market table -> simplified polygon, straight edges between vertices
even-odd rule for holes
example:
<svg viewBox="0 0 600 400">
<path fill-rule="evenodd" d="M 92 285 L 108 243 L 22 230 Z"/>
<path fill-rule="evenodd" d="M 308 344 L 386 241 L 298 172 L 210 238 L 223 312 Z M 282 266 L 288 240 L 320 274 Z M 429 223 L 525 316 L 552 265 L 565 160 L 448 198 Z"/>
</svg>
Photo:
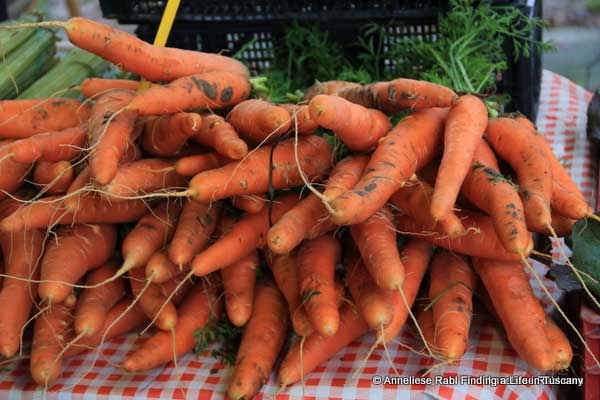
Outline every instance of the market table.
<svg viewBox="0 0 600 400">
<path fill-rule="evenodd" d="M 144 374 L 127 374 L 117 366 L 143 339 L 133 334 L 128 336 L 114 339 L 104 345 L 96 362 L 93 366 L 94 352 L 89 352 L 64 361 L 62 377 L 47 389 L 45 399 L 75 400 L 166 399 L 222 399 L 232 370 L 211 357 L 210 349 L 198 355 L 190 354 L 179 359 L 176 369 L 172 363 Z M 282 399 L 299 399 L 303 397 L 314 399 L 393 399 L 419 399 L 423 398 L 446 399 L 557 399 L 557 387 L 544 385 L 437 385 L 412 384 L 406 385 L 376 384 L 377 377 L 395 376 L 382 348 L 377 349 L 365 363 L 362 372 L 353 376 L 367 354 L 375 338 L 371 333 L 347 347 L 312 373 L 305 376 L 304 388 L 299 384 L 281 391 L 275 398 Z M 518 375 L 531 377 L 541 375 L 520 359 L 508 343 L 502 329 L 482 308 L 477 308 L 471 329 L 469 349 L 459 364 L 435 366 L 433 359 L 417 354 L 422 345 L 410 326 L 406 327 L 398 340 L 388 346 L 395 367 L 401 376 L 414 377 L 433 367 L 431 376 L 497 376 Z M 548 139 L 555 153 L 571 174 L 590 203 L 594 204 L 595 175 L 593 150 L 585 137 L 586 109 L 592 94 L 562 77 L 544 70 L 537 126 Z M 2 367 L 0 374 L 0 400 L 20 400 L 44 398 L 44 390 L 32 383 L 29 375 L 27 359 Z M 257 398 L 273 398 L 280 390 L 273 376 Z M 552 281 L 544 278 L 545 285 L 557 299 L 561 292 Z M 552 305 L 532 278 L 533 288 L 548 308 Z M 545 265 L 534 262 L 535 269 L 543 276 L 546 271 Z"/>
</svg>

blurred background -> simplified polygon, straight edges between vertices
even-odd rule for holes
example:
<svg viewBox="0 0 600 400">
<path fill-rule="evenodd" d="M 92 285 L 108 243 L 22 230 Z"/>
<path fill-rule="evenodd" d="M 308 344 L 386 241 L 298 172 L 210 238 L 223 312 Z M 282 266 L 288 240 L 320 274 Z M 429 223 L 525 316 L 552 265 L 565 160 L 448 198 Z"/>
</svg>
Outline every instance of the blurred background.
<svg viewBox="0 0 600 400">
<path fill-rule="evenodd" d="M 556 51 L 543 54 L 543 64 L 544 68 L 558 73 L 591 90 L 600 89 L 600 0 L 543 0 L 543 17 L 549 22 L 550 26 L 544 33 L 545 39 L 554 42 Z M 104 21 L 98 0 L 7 0 L 0 2 L 4 4 L 8 17 L 14 17 L 20 14 L 24 9 L 35 9 L 48 14 L 49 19 L 66 19 L 71 14 L 80 14 L 86 17 Z M 129 32 L 134 32 L 135 26 L 124 26 Z M 64 41 L 62 46 L 69 46 Z"/>
</svg>

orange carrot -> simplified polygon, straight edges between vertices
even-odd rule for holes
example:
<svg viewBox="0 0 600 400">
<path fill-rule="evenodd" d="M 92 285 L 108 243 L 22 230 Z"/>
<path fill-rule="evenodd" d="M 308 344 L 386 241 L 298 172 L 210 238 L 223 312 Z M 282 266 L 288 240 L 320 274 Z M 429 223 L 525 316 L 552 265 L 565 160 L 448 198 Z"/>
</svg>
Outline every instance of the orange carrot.
<svg viewBox="0 0 600 400">
<path fill-rule="evenodd" d="M 362 223 L 357 224 L 350 226 L 350 231 L 354 242 L 358 247 L 366 268 L 377 285 L 389 289 L 398 289 L 402 287 L 405 276 L 405 270 L 400 257 L 396 242 L 396 233 L 391 214 L 388 210 L 384 208 Z"/>
<path fill-rule="evenodd" d="M 430 211 L 434 188 L 424 181 L 419 180 L 415 175 L 409 181 L 390 198 L 390 202 L 403 213 L 408 215 L 423 225 L 433 229 L 437 229 L 451 237 L 454 237 L 464 233 L 464 228 L 459 218 L 452 212 L 441 219 L 435 220 L 431 215 Z"/>
<path fill-rule="evenodd" d="M 171 239 L 175 231 L 178 218 L 181 211 L 181 207 L 178 202 L 162 201 L 140 219 L 136 225 L 127 235 L 123 241 L 121 251 L 124 261 L 120 273 L 121 274 L 131 269 L 146 265 L 153 254 L 168 243 Z"/>
<path fill-rule="evenodd" d="M 167 82 L 177 78 L 210 71 L 228 71 L 235 74 L 248 75 L 248 70 L 242 63 L 234 59 L 217 54 L 213 54 L 167 47 L 154 46 L 126 32 L 92 20 L 80 17 L 74 17 L 65 22 L 51 21 L 37 23 L 17 25 L 9 29 L 20 29 L 28 27 L 55 27 L 64 29 L 69 40 L 76 46 L 99 56 L 118 66 L 122 69 L 140 76 L 150 81 L 160 81 Z"/>
<path fill-rule="evenodd" d="M 48 99 L 4 100 L 0 102 L 0 138 L 8 138 L 13 139 L 26 138 L 39 133 L 58 131 L 78 126 L 89 118 L 90 114 L 90 105 L 83 105 L 79 100 L 55 98 Z"/>
<path fill-rule="evenodd" d="M 202 172 L 221 167 L 232 161 L 230 159 L 216 153 L 205 153 L 202 154 L 187 156 L 179 158 L 175 163 L 174 168 L 178 175 L 189 177 L 194 176 Z"/>
<path fill-rule="evenodd" d="M 38 161 L 33 170 L 33 177 L 32 182 L 41 189 L 44 193 L 52 195 L 54 194 L 65 193 L 75 178 L 75 174 L 73 167 L 69 161 L 48 162 L 44 161 Z"/>
<path fill-rule="evenodd" d="M 253 305 L 254 291 L 256 276 L 256 269 L 260 262 L 257 251 L 252 253 L 240 260 L 222 269 L 221 274 L 225 299 L 226 312 L 230 321 L 237 326 L 244 326 L 249 319 L 253 312 Z"/>
<path fill-rule="evenodd" d="M 231 204 L 238 209 L 250 214 L 254 214 L 259 212 L 267 205 L 267 200 L 264 195 L 241 195 L 239 196 L 235 196 L 231 198 Z"/>
<path fill-rule="evenodd" d="M 391 125 L 386 115 L 379 110 L 367 109 L 357 104 L 352 103 L 340 97 L 324 95 L 318 95 L 311 100 L 309 104 L 309 109 L 310 117 L 322 127 L 332 130 L 350 150 L 359 151 L 365 151 L 370 149 L 391 129 Z"/>
<path fill-rule="evenodd" d="M 225 157 L 235 160 L 243 158 L 248 152 L 248 146 L 238 135 L 238 134 L 229 122 L 225 121 L 223 117 L 215 114 L 207 114 L 203 116 L 201 128 L 192 136 L 192 140 L 199 144 L 213 148 L 220 154 Z"/>
<path fill-rule="evenodd" d="M 452 107 L 447 117 L 444 134 L 444 146 L 443 155 L 439 169 L 431 202 L 431 215 L 436 220 L 440 220 L 451 214 L 463 181 L 469 170 L 474 153 L 487 127 L 488 115 L 486 106 L 479 98 L 473 95 L 465 95 L 460 97 Z"/>
<path fill-rule="evenodd" d="M 10 157 L 9 158 L 5 152 L 10 145 L 5 141 L 0 141 L 0 198 L 5 197 L 7 193 L 12 193 L 18 190 L 22 185 L 31 168 L 30 164 L 20 163 Z"/>
<path fill-rule="evenodd" d="M 74 320 L 74 328 L 77 335 L 84 334 L 84 336 L 93 336 L 100 332 L 104 325 L 108 312 L 125 296 L 125 282 L 121 279 L 117 279 L 106 283 L 98 287 L 84 289 L 80 294 L 77 303 Z M 86 279 L 86 286 L 92 286 L 106 281 L 117 273 L 118 267 L 115 262 L 110 262 L 89 273 Z"/>
<path fill-rule="evenodd" d="M 187 200 L 184 204 L 173 238 L 169 246 L 168 251 L 169 259 L 175 264 L 180 266 L 189 263 L 195 255 L 205 247 L 214 231 L 221 212 L 221 208 L 219 204 L 204 204 L 189 200 Z"/>
<path fill-rule="evenodd" d="M 175 340 L 170 332 L 161 331 L 156 333 L 143 343 L 142 347 L 138 349 L 123 362 L 123 367 L 128 371 L 142 371 L 151 369 L 173 360 L 174 353 L 179 357 L 192 350 L 195 344 L 194 333 L 208 324 L 211 319 L 219 319 L 222 307 L 213 288 L 207 289 L 201 285 L 196 285 L 189 292 L 177 311 L 178 321 L 175 331 Z M 175 343 L 175 349 L 172 348 Z"/>
<path fill-rule="evenodd" d="M 297 129 L 299 135 L 308 135 L 314 133 L 318 127 L 318 123 L 311 118 L 308 106 L 306 105 L 301 105 L 295 104 L 288 103 L 284 104 L 280 104 L 279 106 L 285 109 L 290 114 L 291 118 L 291 129 L 293 133 Z"/>
<path fill-rule="evenodd" d="M 343 348 L 366 333 L 368 330 L 368 325 L 356 311 L 353 306 L 347 304 L 342 307 L 340 314 L 340 327 L 334 335 L 328 337 L 322 336 L 316 331 L 309 335 L 301 346 L 301 341 L 297 341 L 288 352 L 282 362 L 278 374 L 278 380 L 281 386 L 289 386 L 301 380 L 306 375 L 312 372 L 322 363 L 330 359 Z"/>
<path fill-rule="evenodd" d="M 182 187 L 185 183 L 185 178 L 175 172 L 173 162 L 161 159 L 146 158 L 119 166 L 113 179 L 103 189 L 103 193 L 113 201 L 118 201 L 130 197 L 134 197 L 139 194 L 146 194 L 160 189 Z"/>
<path fill-rule="evenodd" d="M 203 251 L 196 255 L 192 261 L 192 268 L 196 276 L 202 276 L 232 264 L 255 250 L 263 247 L 266 243 L 266 237 L 269 227 L 270 221 L 275 222 L 298 201 L 296 193 L 290 193 L 279 197 L 275 200 L 272 207 L 266 208 L 256 214 L 248 214 L 240 218 L 231 229 L 231 230 L 223 235 L 213 244 Z"/>
<path fill-rule="evenodd" d="M 429 298 L 433 303 L 432 307 L 435 330 L 435 347 L 442 355 L 449 359 L 458 359 L 465 353 L 468 343 L 470 325 L 473 311 L 472 299 L 477 277 L 465 258 L 446 251 L 440 251 L 433 258 L 430 271 L 430 279 Z"/>
<path fill-rule="evenodd" d="M 93 98 L 108 91 L 121 89 L 126 90 L 136 91 L 140 85 L 139 81 L 123 79 L 97 78 L 92 77 L 86 79 L 80 84 L 79 89 L 82 95 L 87 98 Z"/>
<path fill-rule="evenodd" d="M 498 155 L 510 164 L 516 173 L 523 203 L 527 226 L 529 230 L 542 229 L 551 224 L 550 203 L 552 195 L 552 170 L 551 163 L 545 152 L 538 144 L 527 128 L 510 118 L 494 118 L 489 120 L 486 138 L 488 142 Z"/>
<path fill-rule="evenodd" d="M 100 185 L 107 185 L 116 175 L 119 162 L 123 155 L 134 130 L 137 116 L 135 111 L 123 111 L 123 107 L 129 103 L 134 96 L 134 92 L 119 90 L 100 95 L 92 110 L 89 135 L 89 145 L 91 149 L 89 164 L 92 178 Z"/>
<path fill-rule="evenodd" d="M 275 105 L 263 100 L 257 99 L 249 99 L 237 104 L 228 115 L 228 121 L 234 128 L 245 142 L 255 145 L 265 141 L 271 142 L 289 130 L 291 125 L 291 116 L 285 108 Z"/>
<path fill-rule="evenodd" d="M 402 251 L 402 261 L 405 267 L 406 273 L 406 277 L 402 286 L 402 293 L 399 291 L 394 291 L 392 296 L 393 318 L 390 324 L 377 333 L 377 342 L 386 344 L 397 337 L 405 323 L 408 317 L 410 308 L 415 300 L 424 275 L 426 271 L 433 253 L 433 246 L 428 243 L 418 239 L 412 239 L 407 242 Z M 404 298 L 408 306 L 405 304 Z"/>
<path fill-rule="evenodd" d="M 35 296 L 36 287 L 29 282 L 10 278 L 38 279 L 39 275 L 38 263 L 43 251 L 44 233 L 38 230 L 31 230 L 14 234 L 0 234 L 0 244 L 3 254 L 6 278 L 4 278 L 0 292 L 0 354 L 6 358 L 10 358 L 18 351 L 21 344 L 21 331 L 29 316 Z"/>
<path fill-rule="evenodd" d="M 184 271 L 190 270 L 188 264 L 179 266 L 173 263 L 169 258 L 166 250 L 162 250 L 153 254 L 148 261 L 145 268 L 146 277 L 152 280 L 153 283 L 163 283 L 172 279 Z"/>
<path fill-rule="evenodd" d="M 280 220 L 269 229 L 267 243 L 270 249 L 274 252 L 280 254 L 288 253 L 305 239 L 313 239 L 325 234 L 337 228 L 331 220 L 322 200 L 311 192 L 307 197 L 303 199 L 293 208 L 282 216 Z M 357 183 L 368 160 L 367 155 L 349 156 L 336 164 L 332 170 L 325 186 L 324 196 L 331 199 L 351 188 Z"/>
<path fill-rule="evenodd" d="M 349 87 L 338 90 L 336 94 L 353 102 L 369 108 L 376 108 L 389 113 L 396 113 L 406 108 L 415 109 L 438 107 L 451 107 L 457 100 L 457 96 L 450 88 L 425 81 L 399 78 L 388 82 L 378 82 L 359 87 Z"/>
<path fill-rule="evenodd" d="M 229 163 L 223 167 L 203 172 L 195 176 L 190 182 L 190 188 L 188 192 L 196 201 L 209 202 L 237 195 L 266 193 L 271 187 L 276 190 L 301 185 L 303 181 L 294 157 L 294 140 L 290 139 L 274 145 L 260 147 L 242 161 Z M 307 136 L 299 139 L 297 149 L 299 162 L 304 174 L 310 182 L 322 178 L 328 171 L 332 162 L 332 149 L 325 139 L 318 136 Z"/>
<path fill-rule="evenodd" d="M 270 281 L 257 286 L 252 315 L 245 329 L 237 355 L 232 379 L 228 387 L 227 394 L 230 399 L 234 400 L 251 399 L 259 392 L 263 384 L 267 382 L 270 376 L 272 369 L 283 346 L 287 335 L 288 317 L 284 299 L 281 293 L 275 285 Z"/>
<path fill-rule="evenodd" d="M 163 157 L 173 156 L 177 154 L 185 144 L 189 138 L 197 133 L 202 125 L 202 118 L 200 114 L 194 113 L 185 113 L 185 112 L 157 117 L 151 117 L 145 122 L 143 132 L 141 138 L 141 146 L 145 151 L 154 156 Z"/>
<path fill-rule="evenodd" d="M 85 145 L 86 135 L 86 130 L 85 125 L 81 125 L 72 128 L 68 128 L 64 130 L 37 134 L 30 137 L 14 141 L 6 148 L 6 152 L 11 153 L 14 160 L 23 163 L 31 163 L 35 161 L 44 161 L 53 162 L 65 160 L 69 161 L 78 157 Z"/>
<path fill-rule="evenodd" d="M 321 82 L 317 82 L 306 90 L 304 95 L 303 100 L 310 101 L 314 97 L 321 94 L 330 95 L 334 95 L 342 89 L 349 88 L 359 88 L 362 86 L 358 83 L 339 80 L 330 80 L 332 81 Z"/>
<path fill-rule="evenodd" d="M 346 273 L 346 278 L 350 292 L 358 310 L 371 329 L 378 331 L 389 324 L 393 318 L 392 299 L 393 291 L 389 289 L 385 289 L 377 285 L 369 273 L 360 257 L 357 254 L 353 257 L 348 257 L 346 264 L 347 268 Z"/>
<path fill-rule="evenodd" d="M 265 257 L 278 287 L 284 296 L 288 304 L 289 313 L 293 328 L 295 333 L 300 336 L 307 336 L 313 332 L 313 328 L 303 306 L 302 306 L 297 273 L 296 252 L 284 255 L 276 254 L 268 251 Z"/>
<path fill-rule="evenodd" d="M 330 336 L 335 334 L 339 326 L 339 316 L 334 287 L 334 274 L 335 268 L 341 257 L 341 246 L 338 240 L 327 235 L 303 242 L 298 249 L 297 262 L 299 287 L 303 305 L 314 329 L 324 336 Z"/>
<path fill-rule="evenodd" d="M 431 308 L 426 309 L 425 305 L 421 305 L 417 304 L 416 307 L 415 317 L 417 321 L 419 327 L 423 335 L 424 340 L 427 342 L 427 346 L 431 349 L 434 354 L 438 355 L 438 350 L 435 346 L 435 327 L 433 317 L 433 312 Z"/>
<path fill-rule="evenodd" d="M 170 114 L 192 109 L 207 109 L 214 110 L 229 107 L 243 101 L 249 96 L 251 90 L 249 80 L 242 75 L 224 71 L 213 71 L 179 78 L 164 86 L 153 86 L 136 96 L 129 104 L 126 109 L 138 112 L 141 115 L 157 115 Z"/>
<path fill-rule="evenodd" d="M 13 232 L 38 228 L 45 228 L 57 224 L 110 223 L 120 223 L 136 221 L 148 211 L 147 205 L 141 200 L 132 200 L 116 203 L 111 203 L 99 198 L 84 196 L 77 202 L 75 210 L 70 210 L 64 207 L 63 203 L 55 196 L 49 196 L 23 206 L 0 222 L 0 231 Z"/>
<path fill-rule="evenodd" d="M 570 218 L 559 214 L 552 213 L 552 224 L 551 224 L 555 234 L 559 237 L 563 237 L 571 235 L 573 225 L 578 221 Z M 539 231 L 539 233 L 542 233 L 548 236 L 552 236 L 553 235 L 548 228 Z"/>
<path fill-rule="evenodd" d="M 418 170 L 427 164 L 439 153 L 442 136 L 443 123 L 447 111 L 440 109 L 432 109 L 414 112 L 402 120 L 379 142 L 366 167 L 365 172 L 358 183 L 354 188 L 335 199 L 330 205 L 333 209 L 332 220 L 336 223 L 342 225 L 349 225 L 364 221 L 384 206 L 390 197 Z"/>
<path fill-rule="evenodd" d="M 65 346 L 72 336 L 72 324 L 73 320 L 70 309 L 65 306 L 60 304 L 55 304 L 51 309 L 35 320 L 31 350 L 30 361 L 30 370 L 33 380 L 40 385 L 47 385 L 58 379 L 61 373 L 61 365 L 63 356 L 58 357 Z"/>
<path fill-rule="evenodd" d="M 506 250 L 495 232 L 492 219 L 489 217 L 475 212 L 467 211 L 462 211 L 457 214 L 467 229 L 468 233 L 459 237 L 451 238 L 437 231 L 433 231 L 428 227 L 424 226 L 407 216 L 398 216 L 396 220 L 396 226 L 399 231 L 408 235 L 413 235 L 451 251 L 470 256 L 491 258 L 508 261 L 521 259 L 519 254 L 513 253 Z M 532 249 L 522 255 L 527 256 Z"/>
<path fill-rule="evenodd" d="M 541 304 L 534 294 L 522 265 L 518 262 L 507 262 L 478 258 L 474 258 L 473 263 L 475 270 L 481 279 L 489 294 L 495 309 L 499 316 L 506 331 L 509 341 L 520 357 L 534 368 L 541 371 L 549 371 L 553 369 L 555 362 L 555 356 L 552 351 L 552 347 L 546 334 L 546 316 Z"/>
<path fill-rule="evenodd" d="M 106 262 L 114 253 L 116 241 L 116 229 L 114 225 L 106 224 L 96 225 L 77 225 L 73 227 L 63 227 L 58 230 L 55 238 L 49 242 L 41 263 L 41 279 L 48 282 L 39 283 L 38 294 L 43 299 L 47 299 L 53 304 L 62 303 L 72 291 L 71 285 L 76 283 L 87 271 L 97 268 Z"/>
<path fill-rule="evenodd" d="M 554 357 L 555 363 L 553 367 L 554 371 L 564 370 L 570 367 L 573 356 L 573 350 L 568 339 L 562 331 L 551 318 L 547 317 L 546 322 L 545 331 L 551 346 Z"/>
<path fill-rule="evenodd" d="M 512 183 L 500 173 L 496 157 L 485 141 L 481 140 L 474 154 L 471 166 L 463 183 L 462 192 L 470 202 L 490 215 L 497 235 L 505 249 L 516 254 L 525 254 L 529 252 L 533 244 L 525 222 L 523 203 Z"/>
</svg>

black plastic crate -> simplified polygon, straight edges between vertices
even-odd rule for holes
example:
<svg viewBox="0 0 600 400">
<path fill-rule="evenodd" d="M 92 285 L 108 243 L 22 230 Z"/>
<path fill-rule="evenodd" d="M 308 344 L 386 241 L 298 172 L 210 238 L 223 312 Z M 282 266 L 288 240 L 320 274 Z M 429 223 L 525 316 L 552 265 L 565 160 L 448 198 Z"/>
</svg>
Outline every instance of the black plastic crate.
<svg viewBox="0 0 600 400">
<path fill-rule="evenodd" d="M 353 60 L 357 47 L 350 44 L 355 43 L 362 27 L 370 22 L 391 23 L 388 29 L 389 41 L 396 37 L 417 36 L 427 40 L 435 40 L 437 36 L 437 19 L 448 7 L 448 1 L 440 0 L 359 0 L 343 1 L 289 0 L 276 2 L 260 0 L 246 1 L 211 0 L 203 1 L 182 0 L 177 17 L 168 41 L 168 46 L 212 52 L 235 53 L 251 41 L 240 56 L 255 75 L 269 67 L 273 54 L 273 49 L 286 24 L 293 20 L 319 23 L 322 29 L 328 31 L 329 37 L 341 45 L 348 59 Z M 532 53 L 530 58 L 520 57 L 498 80 L 498 90 L 511 96 L 511 103 L 507 105 L 507 111 L 519 110 L 532 119 L 536 117 L 541 83 L 541 55 L 532 47 Z M 105 18 L 116 18 L 121 23 L 138 24 L 137 36 L 151 43 L 156 32 L 166 1 L 122 0 L 118 1 L 100 0 Z M 541 16 L 541 0 L 493 0 L 492 4 L 517 6 L 528 16 Z M 506 45 L 506 52 L 510 61 L 514 60 L 512 46 Z M 542 31 L 538 30 L 533 35 L 539 39 Z M 388 65 L 394 64 L 392 60 L 383 60 Z"/>
</svg>

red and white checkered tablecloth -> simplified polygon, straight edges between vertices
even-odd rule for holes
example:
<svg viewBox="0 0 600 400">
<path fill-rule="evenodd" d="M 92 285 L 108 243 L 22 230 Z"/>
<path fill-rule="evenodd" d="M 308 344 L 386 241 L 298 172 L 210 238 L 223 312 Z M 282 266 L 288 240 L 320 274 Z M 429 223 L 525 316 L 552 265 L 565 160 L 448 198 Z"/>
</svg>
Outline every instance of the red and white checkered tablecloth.
<svg viewBox="0 0 600 400">
<path fill-rule="evenodd" d="M 62 377 L 48 389 L 45 398 L 51 400 L 187 399 L 222 399 L 232 371 L 209 356 L 209 350 L 198 356 L 190 354 L 180 359 L 176 370 L 172 363 L 145 374 L 126 374 L 117 365 L 142 339 L 134 335 L 111 340 L 103 346 L 99 359 L 92 368 L 93 353 L 82 354 L 65 361 Z M 363 372 L 354 377 L 354 373 L 369 350 L 375 338 L 370 334 L 347 347 L 332 359 L 305 377 L 304 394 L 301 385 L 296 385 L 277 395 L 278 399 L 300 399 L 304 395 L 308 399 L 474 399 L 557 399 L 556 388 L 551 386 L 527 386 L 413 385 L 401 386 L 372 384 L 372 376 L 394 375 L 382 349 L 377 349 L 366 362 Z M 537 124 L 541 132 L 549 139 L 554 151 L 565 164 L 589 200 L 593 201 L 595 180 L 592 153 L 585 135 L 586 111 L 591 95 L 582 88 L 555 74 L 544 70 L 540 109 Z M 467 375 L 471 376 L 540 375 L 519 358 L 506 340 L 504 333 L 490 316 L 479 310 L 472 324 L 469 349 L 459 364 L 436 367 L 432 375 Z M 421 356 L 405 347 L 420 349 L 420 343 L 410 328 L 406 328 L 396 342 L 388 346 L 395 367 L 402 376 L 416 376 L 433 366 L 433 360 Z M 28 361 L 23 359 L 0 373 L 0 400 L 42 399 L 43 390 L 32 383 L 28 370 Z M 279 389 L 273 376 L 262 390 L 259 399 L 274 398 Z M 546 279 L 547 286 L 557 298 L 560 294 L 553 282 Z M 546 267 L 536 262 L 535 267 L 543 277 Z M 532 280 L 537 293 L 548 304 L 536 282 Z"/>
</svg>

